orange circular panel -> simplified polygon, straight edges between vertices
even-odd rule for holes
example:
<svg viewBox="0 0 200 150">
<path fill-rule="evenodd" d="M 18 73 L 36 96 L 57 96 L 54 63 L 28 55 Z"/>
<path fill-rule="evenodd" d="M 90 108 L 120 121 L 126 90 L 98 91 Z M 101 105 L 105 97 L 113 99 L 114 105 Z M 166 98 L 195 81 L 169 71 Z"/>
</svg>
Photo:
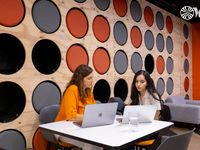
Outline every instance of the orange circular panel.
<svg viewBox="0 0 200 150">
<path fill-rule="evenodd" d="M 163 57 L 160 55 L 159 55 L 156 61 L 156 65 L 158 73 L 161 74 L 164 72 L 165 64 Z"/>
<path fill-rule="evenodd" d="M 189 53 L 189 47 L 187 41 L 185 41 L 184 44 L 184 55 L 187 57 Z"/>
<path fill-rule="evenodd" d="M 1 3 L 0 6 L 0 25 L 6 26 L 10 27 L 8 26 L 15 26 L 19 24 L 23 19 L 25 15 L 25 8 L 24 4 L 22 0 L 1 0 L 0 3 Z"/>
<path fill-rule="evenodd" d="M 154 21 L 154 17 L 152 9 L 148 6 L 146 6 L 144 10 L 144 17 L 145 21 L 148 26 L 152 26 Z"/>
<path fill-rule="evenodd" d="M 109 39 L 110 31 L 110 27 L 108 22 L 106 18 L 100 15 L 99 15 L 95 17 L 93 23 L 93 30 L 94 34 L 98 41 L 99 40 L 100 42 L 104 42 L 107 41 L 108 37 Z"/>
<path fill-rule="evenodd" d="M 100 74 L 105 74 L 108 70 L 110 66 L 110 58 L 108 53 L 107 50 L 101 47 L 99 48 L 97 48 L 94 53 L 93 56 L 93 64 L 96 71 Z"/>
<path fill-rule="evenodd" d="M 189 78 L 187 76 L 184 81 L 184 86 L 185 92 L 187 92 L 189 88 Z"/>
<path fill-rule="evenodd" d="M 127 5 L 126 0 L 113 0 L 113 2 L 114 8 L 118 16 L 119 15 L 120 17 L 124 17 L 126 15 L 127 11 Z"/>
<path fill-rule="evenodd" d="M 66 62 L 69 68 L 73 73 L 74 71 L 77 67 L 78 66 L 81 64 L 88 64 L 88 55 L 85 49 L 82 45 L 78 44 L 75 44 L 71 46 L 68 50 L 66 56 Z"/>
<path fill-rule="evenodd" d="M 136 48 L 140 47 L 140 46 L 142 42 L 142 35 L 140 30 L 137 26 L 133 26 L 131 30 L 131 35 L 130 33 L 132 45 Z"/>
<path fill-rule="evenodd" d="M 78 8 L 73 8 L 69 10 L 66 17 L 66 24 L 69 31 L 73 36 L 77 38 L 81 38 L 85 36 L 88 30 L 88 21 L 86 16 L 84 12 Z"/>
<path fill-rule="evenodd" d="M 166 21 L 166 27 L 168 32 L 171 33 L 172 33 L 173 29 L 173 23 L 170 16 L 167 16 Z"/>
</svg>

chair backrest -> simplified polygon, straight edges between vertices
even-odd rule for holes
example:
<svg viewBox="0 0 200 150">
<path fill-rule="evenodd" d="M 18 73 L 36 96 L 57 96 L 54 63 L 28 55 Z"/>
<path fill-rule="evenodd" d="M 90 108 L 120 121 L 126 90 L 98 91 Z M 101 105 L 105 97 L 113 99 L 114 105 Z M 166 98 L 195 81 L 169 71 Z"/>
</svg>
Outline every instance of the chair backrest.
<svg viewBox="0 0 200 150">
<path fill-rule="evenodd" d="M 39 120 L 41 124 L 47 123 L 54 122 L 55 119 L 59 110 L 59 104 L 52 104 L 54 105 L 49 105 L 42 108 L 39 113 Z"/>
<path fill-rule="evenodd" d="M 194 131 L 195 130 L 192 130 L 188 131 L 184 133 L 177 135 L 169 136 L 163 140 L 156 150 L 187 150 L 188 148 L 188 146 L 190 142 L 192 134 Z"/>
<path fill-rule="evenodd" d="M 39 120 L 41 124 L 47 123 L 54 122 L 55 119 L 57 115 L 59 110 L 59 106 L 61 105 L 58 104 L 52 104 L 54 105 L 49 105 L 42 108 L 39 113 Z M 55 138 L 53 134 L 48 132 L 49 131 L 41 130 L 42 134 L 46 140 L 50 142 L 57 143 Z"/>
<path fill-rule="evenodd" d="M 166 98 L 165 102 L 169 103 L 180 104 L 185 104 L 187 100 L 182 96 L 170 96 Z"/>
<path fill-rule="evenodd" d="M 117 112 L 119 115 L 119 113 L 123 114 L 124 109 L 125 105 L 124 101 L 119 97 L 110 97 L 110 100 L 109 98 L 108 103 L 117 102 L 118 104 Z"/>
</svg>

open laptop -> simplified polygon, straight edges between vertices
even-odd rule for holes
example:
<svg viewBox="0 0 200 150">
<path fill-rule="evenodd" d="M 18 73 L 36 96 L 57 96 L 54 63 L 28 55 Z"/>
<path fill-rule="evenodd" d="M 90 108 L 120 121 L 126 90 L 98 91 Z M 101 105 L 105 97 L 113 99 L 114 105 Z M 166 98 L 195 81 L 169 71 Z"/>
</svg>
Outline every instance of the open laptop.
<svg viewBox="0 0 200 150">
<path fill-rule="evenodd" d="M 122 120 L 122 124 L 123 123 L 125 124 L 129 122 L 128 118 L 128 114 L 131 110 L 131 112 L 135 112 L 138 113 L 138 119 L 139 123 L 148 123 L 152 122 L 154 118 L 156 113 L 157 107 L 156 105 L 132 105 L 128 106 L 125 106 L 124 112 Z"/>
<path fill-rule="evenodd" d="M 104 103 L 100 104 L 94 104 L 86 105 L 84 113 L 83 120 L 80 122 L 75 122 L 73 123 L 77 124 L 83 128 L 88 127 L 92 127 L 104 125 L 108 125 L 113 123 L 114 122 L 117 109 L 118 103 Z"/>
</svg>

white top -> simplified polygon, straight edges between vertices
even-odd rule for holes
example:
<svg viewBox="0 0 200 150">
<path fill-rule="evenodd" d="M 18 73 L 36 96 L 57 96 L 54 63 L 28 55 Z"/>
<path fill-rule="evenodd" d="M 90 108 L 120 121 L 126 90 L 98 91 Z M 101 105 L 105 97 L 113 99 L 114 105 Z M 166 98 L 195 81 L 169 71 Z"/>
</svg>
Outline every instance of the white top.
<svg viewBox="0 0 200 150">
<path fill-rule="evenodd" d="M 139 95 L 139 104 L 142 105 L 156 105 L 157 109 L 157 110 L 161 110 L 161 108 L 160 101 L 157 100 L 152 97 L 152 95 L 149 95 L 151 94 L 147 91 L 146 90 L 144 96 L 142 99 Z M 157 97 L 159 96 L 154 95 Z"/>
<path fill-rule="evenodd" d="M 132 127 L 128 124 L 120 124 L 116 120 L 114 124 L 110 125 L 94 127 L 86 128 L 82 128 L 76 125 L 71 121 L 62 121 L 39 125 L 42 129 L 46 129 L 53 132 L 55 134 L 59 134 L 63 136 L 69 137 L 73 139 L 77 139 L 83 142 L 89 143 L 106 148 L 118 148 L 121 146 L 125 145 L 130 142 L 133 142 L 138 139 L 150 134 L 168 127 L 172 126 L 173 124 L 172 122 L 158 121 L 155 120 L 151 123 L 147 123 L 139 124 L 136 128 Z"/>
</svg>

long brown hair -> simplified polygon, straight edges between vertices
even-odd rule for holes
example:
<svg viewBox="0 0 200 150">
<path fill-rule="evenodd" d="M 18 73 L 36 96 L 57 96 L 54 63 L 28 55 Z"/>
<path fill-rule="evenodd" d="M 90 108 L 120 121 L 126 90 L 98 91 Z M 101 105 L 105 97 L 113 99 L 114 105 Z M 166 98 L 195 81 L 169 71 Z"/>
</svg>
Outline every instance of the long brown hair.
<svg viewBox="0 0 200 150">
<path fill-rule="evenodd" d="M 79 65 L 74 72 L 74 73 L 66 88 L 66 90 L 69 86 L 74 84 L 78 86 L 78 90 L 82 101 L 85 97 L 88 97 L 90 93 L 91 89 L 90 88 L 86 88 L 84 91 L 83 86 L 83 79 L 87 76 L 93 72 L 93 69 L 87 65 L 81 64 L 83 65 Z"/>
</svg>

